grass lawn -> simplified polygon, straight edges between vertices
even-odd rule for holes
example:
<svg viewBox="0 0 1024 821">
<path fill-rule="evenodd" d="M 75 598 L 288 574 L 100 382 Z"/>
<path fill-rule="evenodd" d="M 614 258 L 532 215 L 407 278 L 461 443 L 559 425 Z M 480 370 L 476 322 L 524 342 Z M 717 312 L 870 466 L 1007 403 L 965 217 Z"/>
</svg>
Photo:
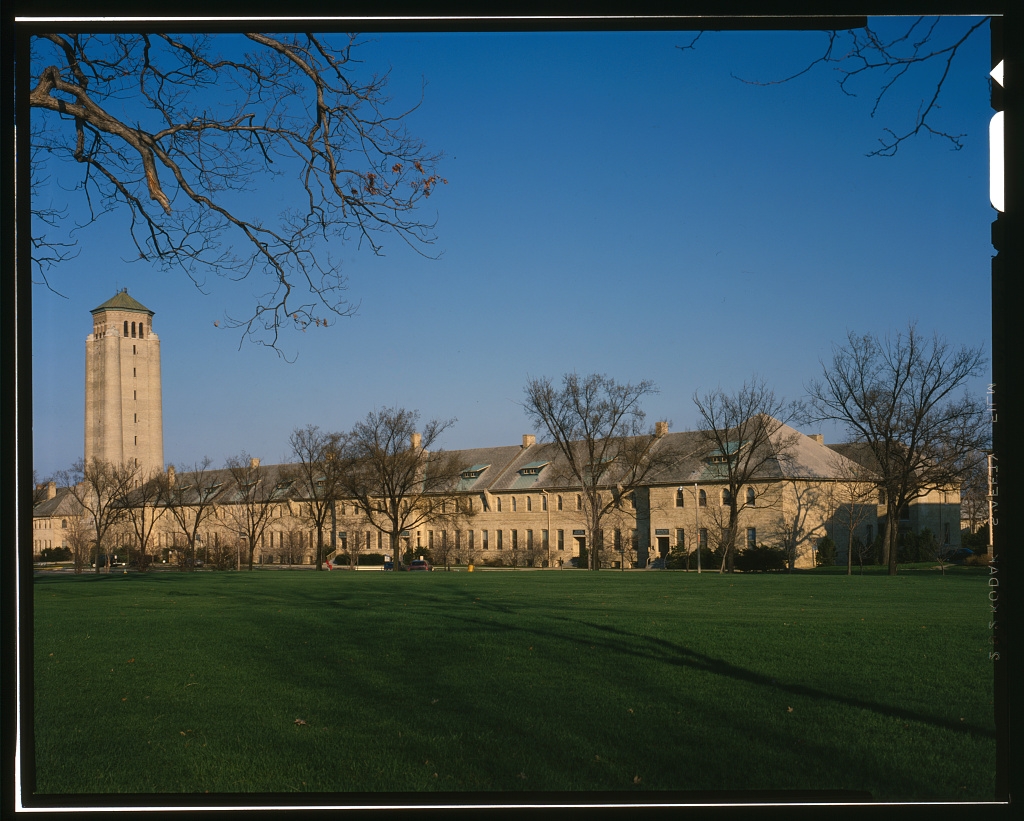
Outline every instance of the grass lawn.
<svg viewBox="0 0 1024 821">
<path fill-rule="evenodd" d="M 994 791 L 995 747 L 985 567 L 884 576 L 708 574 L 665 572 L 318 573 L 307 571 L 79 576 L 47 574 L 35 579 L 35 723 L 36 793 L 476 791 L 859 790 L 878 800 L 991 800 Z"/>
</svg>

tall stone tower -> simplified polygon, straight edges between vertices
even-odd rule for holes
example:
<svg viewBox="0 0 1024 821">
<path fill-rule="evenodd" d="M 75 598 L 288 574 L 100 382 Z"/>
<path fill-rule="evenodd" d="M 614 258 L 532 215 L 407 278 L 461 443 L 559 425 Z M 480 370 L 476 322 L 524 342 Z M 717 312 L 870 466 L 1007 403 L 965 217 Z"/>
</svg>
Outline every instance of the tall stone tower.
<svg viewBox="0 0 1024 821">
<path fill-rule="evenodd" d="M 153 312 L 128 295 L 126 287 L 92 311 L 93 331 L 86 339 L 85 435 L 85 457 L 87 461 L 94 457 L 114 463 L 137 459 L 144 477 L 155 470 L 163 470 L 162 400 L 159 339 L 152 329 Z"/>
</svg>

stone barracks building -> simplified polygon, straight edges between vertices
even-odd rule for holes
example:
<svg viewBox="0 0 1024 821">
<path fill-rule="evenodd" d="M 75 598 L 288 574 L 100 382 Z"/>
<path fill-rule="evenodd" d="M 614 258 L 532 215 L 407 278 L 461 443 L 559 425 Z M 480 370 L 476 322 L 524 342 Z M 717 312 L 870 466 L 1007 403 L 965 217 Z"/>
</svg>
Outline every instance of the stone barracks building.
<svg viewBox="0 0 1024 821">
<path fill-rule="evenodd" d="M 463 470 L 453 493 L 470 513 L 459 527 L 444 529 L 427 525 L 402 534 L 402 551 L 448 552 L 450 562 L 565 568 L 590 545 L 581 492 L 564 478 L 563 459 L 556 446 L 526 434 L 519 444 L 455 451 Z M 786 548 L 795 567 L 813 567 L 817 542 L 828 534 L 837 543 L 839 562 L 845 564 L 850 529 L 861 543 L 872 543 L 884 525 L 885 509 L 873 484 L 862 481 L 864 458 L 851 446 L 825 446 L 821 435 L 805 435 L 783 425 L 774 437 L 789 440 L 785 458 L 770 459 L 759 475 L 740 490 L 737 547 L 764 545 Z M 86 339 L 85 454 L 113 462 L 137 459 L 142 466 L 164 469 L 163 454 L 159 341 L 152 327 L 153 313 L 123 291 L 93 310 L 93 332 Z M 643 567 L 679 547 L 691 552 L 699 545 L 716 549 L 728 517 L 728 493 L 719 456 L 700 432 L 669 432 L 667 423 L 657 423 L 655 448 L 672 454 L 672 459 L 606 520 L 602 566 Z M 314 564 L 316 538 L 294 465 L 269 465 L 262 468 L 271 518 L 254 550 L 256 564 Z M 228 469 L 205 471 L 200 489 L 211 509 L 199 531 L 198 558 L 234 551 L 243 565 L 247 560 L 231 510 L 240 496 Z M 333 557 L 391 553 L 390 537 L 372 527 L 350 500 L 337 499 L 325 538 Z M 918 531 L 928 528 L 944 545 L 959 546 L 959 493 L 954 488 L 918 499 L 902 514 L 899 528 Z M 68 490 L 51 484 L 40 489 L 34 511 L 34 551 L 68 545 L 69 524 L 78 512 Z M 146 553 L 160 561 L 175 561 L 181 556 L 185 538 L 170 513 L 164 512 L 157 521 Z M 135 538 L 130 528 L 122 525 L 110 537 L 123 555 Z"/>
</svg>

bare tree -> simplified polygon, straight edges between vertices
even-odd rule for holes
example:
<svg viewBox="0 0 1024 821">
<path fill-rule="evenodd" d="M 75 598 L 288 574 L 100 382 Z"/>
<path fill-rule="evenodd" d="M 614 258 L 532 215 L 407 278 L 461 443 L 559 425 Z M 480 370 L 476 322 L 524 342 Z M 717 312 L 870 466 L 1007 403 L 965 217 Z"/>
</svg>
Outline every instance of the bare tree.
<svg viewBox="0 0 1024 821">
<path fill-rule="evenodd" d="M 63 190 L 80 192 L 91 222 L 114 210 L 125 211 L 137 259 L 184 271 L 202 291 L 207 271 L 235 280 L 258 277 L 256 304 L 244 318 L 227 318 L 227 325 L 242 329 L 242 336 L 276 348 L 281 327 L 323 326 L 355 309 L 344 296 L 348 282 L 325 250 L 331 242 L 353 240 L 380 254 L 384 235 L 391 233 L 418 251 L 433 242 L 432 224 L 415 217 L 416 206 L 445 181 L 434 170 L 439 158 L 404 129 L 407 112 L 388 109 L 388 73 L 365 76 L 358 37 L 310 34 L 176 35 L 166 33 L 50 34 L 32 38 L 31 154 L 36 202 L 32 235 L 35 265 L 40 273 L 72 255 L 73 237 L 62 223 L 62 207 L 37 197 L 46 175 L 60 178 Z M 263 183 L 272 183 L 283 204 L 275 225 L 265 214 L 249 211 L 242 193 Z M 81 169 L 77 185 L 63 165 L 72 162 Z"/>
<path fill-rule="evenodd" d="M 832 473 L 838 478 L 829 485 L 829 502 L 832 509 L 833 531 L 837 525 L 845 530 L 847 538 L 847 575 L 852 575 L 853 557 L 855 549 L 856 530 L 860 525 L 877 516 L 878 475 L 853 458 L 847 458 L 838 451 L 832 459 Z"/>
<path fill-rule="evenodd" d="M 561 467 L 555 466 L 554 477 L 581 488 L 582 506 L 581 514 L 592 540 L 588 553 L 588 567 L 594 570 L 600 569 L 606 517 L 630 503 L 633 493 L 653 473 L 665 466 L 672 457 L 666 449 L 657 447 L 660 437 L 656 431 L 644 428 L 645 413 L 641 406 L 642 399 L 658 391 L 653 383 L 645 380 L 635 384 L 620 384 L 608 376 L 593 374 L 583 377 L 571 372 L 562 377 L 561 388 L 545 377 L 528 380 L 524 408 L 535 429 L 555 444 L 564 461 Z"/>
<path fill-rule="evenodd" d="M 785 77 L 767 81 L 742 80 L 753 85 L 774 85 L 793 81 L 819 67 L 826 67 L 836 73 L 841 92 L 849 97 L 865 92 L 873 98 L 871 118 L 876 117 L 894 87 L 920 85 L 923 95 L 910 121 L 897 127 L 884 127 L 877 147 L 867 156 L 893 156 L 904 143 L 921 134 L 929 134 L 945 140 L 955 150 L 962 148 L 964 135 L 947 124 L 938 124 L 943 117 L 942 93 L 954 72 L 955 62 L 969 40 L 986 32 L 990 17 L 947 16 L 943 17 L 918 17 L 894 22 L 895 18 L 886 18 L 877 26 L 822 32 L 824 39 L 821 54 L 799 70 Z M 692 49 L 701 35 L 697 35 L 687 46 L 679 47 L 685 50 Z"/>
<path fill-rule="evenodd" d="M 194 570 L 197 556 L 197 543 L 200 539 L 200 529 L 215 512 L 214 499 L 220 490 L 221 482 L 209 469 L 212 460 L 205 456 L 201 461 L 197 462 L 188 470 L 179 474 L 170 465 L 167 475 L 166 507 L 185 540 L 185 555 L 178 558 L 185 570 Z"/>
<path fill-rule="evenodd" d="M 988 459 L 985 453 L 971 454 L 968 459 L 968 464 L 963 474 L 960 487 L 961 518 L 966 520 L 971 534 L 976 533 L 981 526 L 988 522 L 989 516 L 989 492 Z"/>
<path fill-rule="evenodd" d="M 461 463 L 457 454 L 431 450 L 455 420 L 430 420 L 418 431 L 419 412 L 396 407 L 372 411 L 346 435 L 345 462 L 341 483 L 344 496 L 353 502 L 372 527 L 381 533 L 389 535 L 393 560 L 397 568 L 401 558 L 401 541 L 403 534 L 429 524 L 439 525 L 442 529 L 455 530 L 470 514 L 459 503 L 456 488 L 462 472 L 467 466 Z"/>
<path fill-rule="evenodd" d="M 136 485 L 123 488 L 116 501 L 123 511 L 124 517 L 134 536 L 134 541 L 139 551 L 138 566 L 140 570 L 146 570 L 149 564 L 148 547 L 156 524 L 167 511 L 166 503 L 168 487 L 165 474 L 157 468 L 154 473 L 144 479 Z"/>
<path fill-rule="evenodd" d="M 101 571 L 101 555 L 105 558 L 106 538 L 113 527 L 125 518 L 126 512 L 120 501 L 135 487 L 139 468 L 135 461 L 116 464 L 94 457 L 90 460 L 80 459 L 70 469 L 58 473 L 60 484 L 65 485 L 83 511 L 95 539 L 96 553 L 96 573 Z"/>
<path fill-rule="evenodd" d="M 325 553 L 324 531 L 329 517 L 331 522 L 330 543 L 332 551 L 336 543 L 336 503 L 342 491 L 342 472 L 345 466 L 342 458 L 344 438 L 341 434 L 321 431 L 318 426 L 309 425 L 304 428 L 295 429 L 289 439 L 293 454 L 298 459 L 297 468 L 299 483 L 296 493 L 301 501 L 302 509 L 315 529 L 317 541 L 316 552 L 316 569 L 322 571 Z"/>
<path fill-rule="evenodd" d="M 260 465 L 260 460 L 244 452 L 226 459 L 226 467 L 230 474 L 234 485 L 229 494 L 222 499 L 237 534 L 245 540 L 248 553 L 248 569 L 252 572 L 255 547 L 260 543 L 271 520 L 275 498 L 275 485 L 268 477 L 266 468 Z"/>
<path fill-rule="evenodd" d="M 94 542 L 94 532 L 92 527 L 84 516 L 73 516 L 68 519 L 67 537 L 68 545 L 71 551 L 75 574 L 81 574 L 84 568 L 88 565 L 90 548 Z"/>
<path fill-rule="evenodd" d="M 964 390 L 969 379 L 980 375 L 986 362 L 980 348 L 961 347 L 954 349 L 939 335 L 924 340 L 912 322 L 906 332 L 882 338 L 850 332 L 844 346 L 834 346 L 831 365 L 822 364 L 824 378 L 811 382 L 807 388 L 815 419 L 842 423 L 855 441 L 867 446 L 886 500 L 886 561 L 891 576 L 897 574 L 897 525 L 899 514 L 910 502 L 932 490 L 945 490 L 959 484 L 970 464 L 969 454 L 984 451 L 990 436 L 990 424 L 985 403 Z"/>
<path fill-rule="evenodd" d="M 700 428 L 709 451 L 709 468 L 717 473 L 725 488 L 725 504 L 728 514 L 723 524 L 722 537 L 723 552 L 720 572 L 733 572 L 740 515 L 747 505 L 744 488 L 756 480 L 762 492 L 785 476 L 779 468 L 786 462 L 800 435 L 794 431 L 787 432 L 786 426 L 803 410 L 799 404 L 776 397 L 763 378 L 755 375 L 732 395 L 719 388 L 702 395 L 696 392 L 693 397 L 702 421 Z"/>
</svg>

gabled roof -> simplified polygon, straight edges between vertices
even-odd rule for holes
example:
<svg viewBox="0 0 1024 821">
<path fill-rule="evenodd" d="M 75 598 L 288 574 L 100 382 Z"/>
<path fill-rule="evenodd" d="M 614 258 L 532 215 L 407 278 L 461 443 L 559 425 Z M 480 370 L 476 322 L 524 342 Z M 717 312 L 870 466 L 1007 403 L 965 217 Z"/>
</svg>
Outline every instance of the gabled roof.
<svg viewBox="0 0 1024 821">
<path fill-rule="evenodd" d="M 53 498 L 44 500 L 33 506 L 33 518 L 50 518 L 60 516 L 79 516 L 82 512 L 81 506 L 67 487 L 56 488 L 56 494 Z"/>
<path fill-rule="evenodd" d="M 145 313 L 151 316 L 155 313 L 144 306 L 128 294 L 127 287 L 116 293 L 113 297 L 91 311 L 92 314 L 107 310 L 114 310 L 129 311 Z"/>
</svg>

